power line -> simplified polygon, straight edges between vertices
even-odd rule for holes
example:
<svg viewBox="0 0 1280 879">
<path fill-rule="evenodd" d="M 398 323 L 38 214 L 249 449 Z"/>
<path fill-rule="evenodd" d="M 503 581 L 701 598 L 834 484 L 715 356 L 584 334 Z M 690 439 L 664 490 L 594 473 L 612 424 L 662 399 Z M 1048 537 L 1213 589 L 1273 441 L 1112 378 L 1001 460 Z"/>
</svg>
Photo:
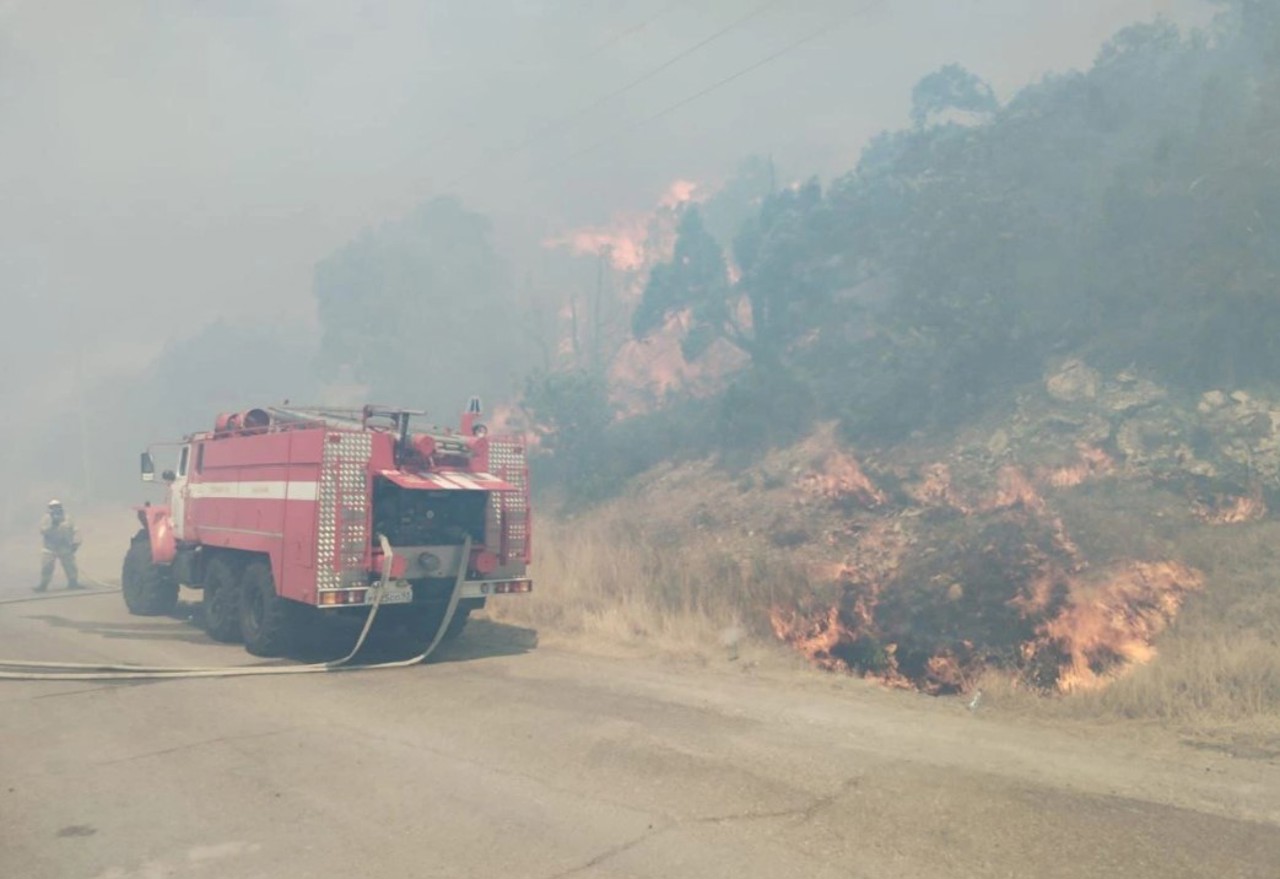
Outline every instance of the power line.
<svg viewBox="0 0 1280 879">
<path fill-rule="evenodd" d="M 599 44 L 578 55 L 556 68 L 554 72 L 559 73 L 569 70 L 573 66 L 593 59 L 609 48 L 622 43 L 634 35 L 643 31 L 674 9 L 687 4 L 687 0 L 677 0 L 663 7 L 647 18 L 635 24 L 626 26 L 607 37 Z M 461 131 L 455 129 L 423 147 L 424 152 L 429 154 L 444 146 L 456 142 L 461 135 Z M 475 130 L 478 120 L 473 116 L 469 121 L 461 120 L 463 130 Z M 491 96 L 498 81 L 494 80 L 488 90 Z"/>
<path fill-rule="evenodd" d="M 555 128 L 566 127 L 599 108 L 647 82 L 716 41 L 722 38 L 769 9 L 780 4 L 783 0 L 766 0 L 735 20 L 694 44 L 670 57 L 665 61 L 622 86 L 600 97 L 590 104 L 565 116 L 543 122 L 534 132 L 515 144 L 495 150 L 471 168 L 446 182 L 442 188 L 449 189 L 488 167 L 492 160 L 501 160 L 517 154 L 540 139 L 543 134 Z"/>
<path fill-rule="evenodd" d="M 650 17 L 634 25 L 628 27 L 616 33 L 595 47 L 579 60 L 587 60 L 594 57 L 606 49 L 624 41 L 635 34 L 645 30 L 658 20 L 677 7 L 687 5 L 687 0 L 676 0 L 661 8 Z"/>
<path fill-rule="evenodd" d="M 593 152 L 631 131 L 647 126 L 718 90 L 723 87 L 778 60 L 793 51 L 827 34 L 878 5 L 882 5 L 886 0 L 872 0 L 829 20 L 819 27 L 788 43 L 776 51 L 751 64 L 746 66 L 649 116 L 633 121 L 617 128 L 604 137 L 587 147 L 569 154 L 546 166 L 543 170 L 552 171 Z"/>
</svg>

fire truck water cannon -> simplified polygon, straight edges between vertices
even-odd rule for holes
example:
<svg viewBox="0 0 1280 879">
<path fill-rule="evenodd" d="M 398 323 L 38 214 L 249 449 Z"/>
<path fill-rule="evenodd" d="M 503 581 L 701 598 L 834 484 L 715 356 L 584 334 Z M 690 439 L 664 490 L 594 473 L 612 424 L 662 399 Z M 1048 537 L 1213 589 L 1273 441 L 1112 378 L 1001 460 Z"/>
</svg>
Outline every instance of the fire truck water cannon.
<svg viewBox="0 0 1280 879">
<path fill-rule="evenodd" d="M 136 615 L 165 614 L 175 607 L 180 583 L 200 590 L 206 628 L 216 640 L 242 642 L 256 656 L 286 653 L 299 631 L 326 614 L 365 613 L 375 605 L 386 628 L 426 638 L 444 628 L 444 639 L 458 636 L 468 616 L 493 596 L 529 593 L 532 525 L 526 452 L 523 437 L 492 435 L 481 421 L 481 401 L 472 397 L 457 429 L 414 429 L 423 412 L 369 405 L 359 409 L 268 407 L 217 416 L 212 431 L 193 434 L 180 443 L 176 468 L 163 474 L 168 503 L 137 508 L 141 527 L 125 558 L 122 585 L 127 608 Z M 155 468 L 151 453 L 142 454 L 143 480 L 154 481 Z"/>
</svg>

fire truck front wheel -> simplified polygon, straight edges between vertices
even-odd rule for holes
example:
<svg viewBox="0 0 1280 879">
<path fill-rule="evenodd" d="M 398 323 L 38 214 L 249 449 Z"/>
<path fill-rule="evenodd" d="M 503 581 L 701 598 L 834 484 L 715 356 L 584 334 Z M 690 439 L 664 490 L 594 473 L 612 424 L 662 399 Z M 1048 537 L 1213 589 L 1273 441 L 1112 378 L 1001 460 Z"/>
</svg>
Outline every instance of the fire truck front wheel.
<svg viewBox="0 0 1280 879">
<path fill-rule="evenodd" d="M 293 603 L 277 595 L 269 563 L 263 560 L 255 560 L 245 567 L 240 586 L 240 627 L 246 648 L 251 654 L 264 657 L 281 656 L 289 650 L 294 639 L 297 617 Z"/>
<path fill-rule="evenodd" d="M 242 638 L 240 612 L 241 586 L 238 567 L 230 559 L 217 555 L 209 561 L 205 572 L 202 597 L 202 608 L 206 630 L 213 639 L 226 643 L 234 643 Z"/>
<path fill-rule="evenodd" d="M 179 590 L 178 584 L 167 569 L 153 563 L 148 532 L 144 528 L 134 537 L 124 560 L 121 583 L 123 596 L 130 614 L 152 616 L 169 614 L 176 608 Z"/>
</svg>

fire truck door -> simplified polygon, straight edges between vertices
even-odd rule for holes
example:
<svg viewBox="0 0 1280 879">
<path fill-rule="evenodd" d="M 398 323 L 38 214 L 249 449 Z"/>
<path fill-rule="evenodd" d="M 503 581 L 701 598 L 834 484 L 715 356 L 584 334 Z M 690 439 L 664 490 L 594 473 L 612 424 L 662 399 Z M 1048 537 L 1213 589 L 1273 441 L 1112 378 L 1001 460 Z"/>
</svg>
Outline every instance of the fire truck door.
<svg viewBox="0 0 1280 879">
<path fill-rule="evenodd" d="M 179 540 L 185 540 L 186 510 L 188 495 L 188 470 L 190 463 L 191 445 L 185 445 L 181 448 L 177 470 L 174 479 L 170 487 L 170 499 L 172 523 L 175 537 Z"/>
</svg>

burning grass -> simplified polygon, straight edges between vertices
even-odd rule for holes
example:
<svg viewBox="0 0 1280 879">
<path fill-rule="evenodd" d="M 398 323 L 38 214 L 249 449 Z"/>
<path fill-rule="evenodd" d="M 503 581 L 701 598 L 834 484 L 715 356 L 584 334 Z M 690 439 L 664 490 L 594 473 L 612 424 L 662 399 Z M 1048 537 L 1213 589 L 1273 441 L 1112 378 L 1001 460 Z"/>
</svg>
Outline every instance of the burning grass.
<svg viewBox="0 0 1280 879">
<path fill-rule="evenodd" d="M 1048 467 L 985 467 L 960 457 L 907 467 L 872 463 L 820 436 L 768 456 L 748 477 L 702 462 L 658 468 L 633 487 L 633 492 L 581 519 L 542 524 L 533 600 L 494 608 L 503 618 L 586 639 L 594 650 L 610 645 L 704 658 L 743 636 L 762 659 L 771 643 L 784 643 L 816 667 L 937 695 L 985 690 L 987 706 L 1005 705 L 1058 718 L 1142 718 L 1200 728 L 1217 723 L 1255 723 L 1280 714 L 1280 593 L 1273 587 L 1280 564 L 1280 522 L 1245 522 L 1226 529 L 1197 514 L 1180 491 L 1133 479 L 1086 446 Z M 779 527 L 795 539 L 775 540 Z"/>
</svg>

